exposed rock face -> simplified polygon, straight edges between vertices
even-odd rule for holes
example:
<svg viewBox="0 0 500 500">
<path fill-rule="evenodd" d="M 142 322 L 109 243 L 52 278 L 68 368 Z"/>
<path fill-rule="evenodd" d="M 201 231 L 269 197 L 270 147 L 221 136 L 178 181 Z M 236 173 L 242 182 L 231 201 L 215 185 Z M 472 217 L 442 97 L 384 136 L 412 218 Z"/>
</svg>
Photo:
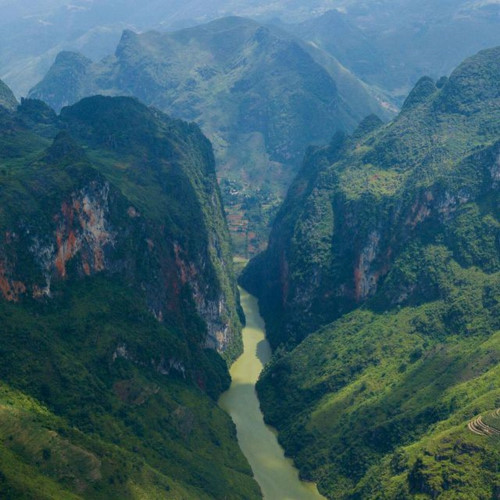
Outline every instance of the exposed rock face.
<svg viewBox="0 0 500 500">
<path fill-rule="evenodd" d="M 143 291 L 149 310 L 160 321 L 173 318 L 185 329 L 191 328 L 185 318 L 197 314 L 206 324 L 205 334 L 199 341 L 201 345 L 229 355 L 239 349 L 239 323 L 236 311 L 236 296 L 228 237 L 214 171 L 210 146 L 197 129 L 192 127 L 182 131 L 182 125 L 144 107 L 131 99 L 89 98 L 77 111 L 67 107 L 65 118 L 60 119 L 57 127 L 68 127 L 75 136 L 84 136 L 92 143 L 104 140 L 101 132 L 96 130 L 104 114 L 123 113 L 132 122 L 142 114 L 151 134 L 164 134 L 157 144 L 142 149 L 143 161 L 150 164 L 149 172 L 142 167 L 125 167 L 128 158 L 120 157 L 120 149 L 113 150 L 115 164 L 131 170 L 141 168 L 145 177 L 152 174 L 164 187 L 147 195 L 156 198 L 152 207 L 165 207 L 164 211 L 152 212 L 150 206 L 142 205 L 135 194 L 136 185 L 110 181 L 114 167 L 101 173 L 66 132 L 58 134 L 38 168 L 45 174 L 42 182 L 35 176 L 28 182 L 27 189 L 35 204 L 34 213 L 18 213 L 17 227 L 6 226 L 0 244 L 0 292 L 5 300 L 16 301 L 29 296 L 36 299 L 50 297 L 58 283 L 103 273 L 122 278 L 131 286 Z M 69 177 L 65 190 L 49 192 L 58 185 L 57 168 L 61 175 Z M 184 187 L 184 197 L 180 200 L 174 190 Z M 136 145 L 128 142 L 128 150 L 145 146 L 141 143 Z M 165 152 L 155 153 L 157 148 L 164 148 Z M 80 113 L 86 117 L 80 121 Z"/>
<path fill-rule="evenodd" d="M 428 299 L 431 289 L 424 290 L 423 279 L 418 285 L 403 279 L 385 286 L 385 278 L 410 245 L 418 246 L 420 241 L 445 241 L 460 260 L 493 270 L 498 263 L 495 259 L 485 259 L 458 240 L 465 207 L 482 205 L 485 199 L 496 200 L 490 205 L 498 210 L 499 144 L 500 96 L 498 89 L 500 48 L 482 52 L 459 67 L 439 90 L 429 78 L 421 79 L 400 115 L 388 125 L 369 128 L 364 122 L 350 139 L 337 135 L 329 146 L 310 150 L 274 225 L 267 251 L 251 263 L 241 280 L 243 284 L 260 297 L 262 310 L 267 321 L 273 344 L 288 343 L 293 345 L 320 326 L 332 321 L 380 292 L 377 300 L 380 307 L 416 302 L 425 294 Z M 493 256 L 499 252 L 498 227 L 485 224 L 485 230 L 469 228 Z M 485 215 L 491 209 L 484 207 L 478 210 Z"/>
<path fill-rule="evenodd" d="M 358 302 L 365 299 L 376 289 L 378 273 L 371 273 L 371 265 L 376 258 L 378 253 L 378 247 L 380 240 L 380 235 L 377 231 L 373 231 L 368 237 L 368 241 L 366 246 L 362 250 L 359 257 L 359 262 L 354 272 L 355 290 L 355 297 Z"/>
<path fill-rule="evenodd" d="M 26 292 L 26 286 L 22 281 L 17 281 L 11 277 L 11 274 L 8 263 L 7 264 L 5 261 L 0 264 L 0 290 L 6 300 L 11 301 L 17 302 L 19 300 L 19 296 Z"/>
<path fill-rule="evenodd" d="M 500 351 L 500 191 L 497 179 L 500 148 L 500 48 L 486 51 L 465 62 L 440 87 L 423 78 L 394 122 L 373 128 L 364 122 L 350 138 L 335 136 L 329 146 L 310 151 L 274 226 L 268 251 L 248 266 L 242 283 L 258 293 L 273 345 L 280 346 L 256 386 L 266 421 L 278 430 L 281 442 L 305 478 L 318 482 L 319 492 L 332 499 L 413 498 L 424 494 L 440 499 L 450 492 L 463 497 L 494 496 L 497 488 L 499 445 L 471 436 L 466 424 L 476 415 L 488 415 L 497 406 Z"/>
<path fill-rule="evenodd" d="M 498 187 L 498 183 L 500 182 L 500 154 L 499 154 L 496 161 L 492 166 L 490 170 L 493 183 L 494 187 Z"/>
<path fill-rule="evenodd" d="M 115 236 L 109 232 L 109 206 L 108 202 L 109 190 L 109 183 L 105 182 L 100 185 L 95 181 L 76 192 L 71 194 L 70 200 L 62 202 L 59 214 L 54 214 L 52 218 L 56 226 L 53 233 L 53 237 L 48 239 L 45 244 L 41 244 L 39 237 L 45 236 L 33 234 L 32 230 L 28 230 L 33 242 L 30 248 L 36 260 L 42 268 L 46 278 L 46 285 L 47 295 L 50 295 L 50 282 L 54 274 L 59 278 L 66 278 L 67 274 L 66 264 L 78 254 L 80 262 L 81 270 L 87 276 L 106 269 L 105 250 L 115 244 Z"/>
</svg>

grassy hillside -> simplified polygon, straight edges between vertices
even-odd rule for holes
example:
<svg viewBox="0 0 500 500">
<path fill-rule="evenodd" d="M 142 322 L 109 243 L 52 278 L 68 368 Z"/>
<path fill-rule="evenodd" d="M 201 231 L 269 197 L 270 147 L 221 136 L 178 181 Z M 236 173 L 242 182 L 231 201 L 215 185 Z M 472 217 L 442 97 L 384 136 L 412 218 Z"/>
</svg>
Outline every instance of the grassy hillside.
<svg viewBox="0 0 500 500">
<path fill-rule="evenodd" d="M 419 495 L 423 498 L 494 498 L 499 487 L 498 462 L 500 457 L 499 436 L 476 436 L 466 426 L 478 414 L 492 416 L 492 411 L 500 406 L 499 371 L 500 349 L 500 273 L 487 274 L 476 268 L 462 268 L 443 246 L 427 245 L 417 267 L 433 274 L 421 277 L 436 285 L 439 299 L 383 312 L 373 303 L 347 315 L 310 336 L 289 354 L 277 356 L 259 383 L 258 390 L 267 421 L 278 428 L 280 439 L 288 453 L 292 454 L 304 478 L 319 481 L 319 489 L 329 498 L 379 498 L 407 498 Z"/>
<path fill-rule="evenodd" d="M 190 379 L 195 365 L 199 376 L 220 377 L 215 357 L 209 353 L 190 354 L 183 335 L 173 326 L 162 325 L 149 315 L 141 297 L 130 293 L 123 284 L 98 277 L 53 291 L 61 297 L 47 304 L 14 305 L 2 303 L 0 310 L 2 321 L 0 420 L 0 491 L 5 498 L 132 498 L 220 498 L 228 494 L 235 498 L 259 498 L 259 491 L 251 476 L 251 470 L 238 448 L 233 422 Z M 156 369 L 163 359 L 179 361 L 162 373 Z"/>
</svg>

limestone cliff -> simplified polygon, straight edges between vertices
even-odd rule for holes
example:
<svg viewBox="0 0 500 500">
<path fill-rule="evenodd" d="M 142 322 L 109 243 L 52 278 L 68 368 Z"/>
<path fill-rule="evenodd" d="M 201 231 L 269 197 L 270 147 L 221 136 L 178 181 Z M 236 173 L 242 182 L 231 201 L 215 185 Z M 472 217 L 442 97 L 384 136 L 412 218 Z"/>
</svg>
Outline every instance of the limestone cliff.
<svg viewBox="0 0 500 500">
<path fill-rule="evenodd" d="M 30 203 L 9 215 L 2 229 L 0 260 L 1 292 L 5 300 L 18 301 L 29 297 L 37 299 L 52 297 L 57 283 L 102 273 L 124 277 L 129 284 L 144 293 L 150 312 L 160 321 L 172 316 L 188 329 L 184 316 L 199 315 L 206 325 L 200 343 L 230 357 L 239 350 L 239 322 L 236 311 L 237 297 L 234 285 L 228 235 L 215 176 L 211 146 L 196 127 L 172 121 L 158 112 L 151 111 L 132 99 L 95 98 L 88 99 L 65 111 L 53 124 L 54 128 L 67 129 L 56 136 L 51 146 L 25 170 L 22 194 Z M 139 129 L 133 127 L 141 118 L 144 122 Z M 131 122 L 124 127 L 119 119 Z M 29 101 L 25 101 L 22 107 L 29 107 Z M 130 182 L 140 178 L 140 184 Z M 58 175 L 64 179 L 63 187 Z"/>
<path fill-rule="evenodd" d="M 319 491 L 330 499 L 394 499 L 497 498 L 500 422 L 497 416 L 500 394 L 500 195 L 498 178 L 500 155 L 500 47 L 478 53 L 437 84 L 425 77 L 419 82 L 396 119 L 385 126 L 372 117 L 364 121 L 350 138 L 337 133 L 328 146 L 309 150 L 302 171 L 293 184 L 275 223 L 267 252 L 249 264 L 242 283 L 258 295 L 273 345 L 278 349 L 256 386 L 267 423 L 274 426 L 287 453 L 293 457 L 303 477 L 318 482 Z M 476 425 L 483 418 L 492 426 L 478 436 Z"/>
<path fill-rule="evenodd" d="M 91 97 L 63 110 L 59 116 L 40 101 L 23 100 L 16 110 L 0 108 L 0 442 L 0 498 L 260 498 L 259 488 L 237 443 L 235 428 L 228 415 L 218 408 L 215 400 L 231 383 L 227 365 L 239 351 L 241 345 L 237 290 L 233 275 L 229 237 L 218 190 L 211 145 L 196 126 L 175 120 L 130 98 Z"/>
</svg>

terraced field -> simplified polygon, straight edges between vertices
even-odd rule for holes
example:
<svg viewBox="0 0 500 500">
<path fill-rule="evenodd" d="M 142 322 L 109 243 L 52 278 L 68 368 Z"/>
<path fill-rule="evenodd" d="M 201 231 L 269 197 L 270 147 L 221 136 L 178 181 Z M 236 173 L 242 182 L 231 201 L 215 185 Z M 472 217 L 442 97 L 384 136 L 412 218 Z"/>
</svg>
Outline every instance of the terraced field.
<svg viewBox="0 0 500 500">
<path fill-rule="evenodd" d="M 490 413 L 484 417 L 480 415 L 472 420 L 468 423 L 468 429 L 475 434 L 489 437 L 492 436 L 500 436 L 500 408 Z"/>
</svg>

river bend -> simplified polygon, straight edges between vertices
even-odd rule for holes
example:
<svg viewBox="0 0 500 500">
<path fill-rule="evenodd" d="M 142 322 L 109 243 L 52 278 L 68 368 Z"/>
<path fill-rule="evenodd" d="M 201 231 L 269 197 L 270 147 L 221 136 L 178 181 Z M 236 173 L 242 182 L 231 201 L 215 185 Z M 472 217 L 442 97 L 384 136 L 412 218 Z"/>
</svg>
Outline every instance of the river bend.
<svg viewBox="0 0 500 500">
<path fill-rule="evenodd" d="M 265 500 L 317 500 L 325 498 L 318 493 L 314 484 L 299 481 L 298 472 L 291 460 L 286 458 L 273 430 L 264 423 L 255 389 L 255 385 L 264 365 L 271 359 L 271 349 L 266 339 L 264 322 L 259 313 L 257 300 L 247 292 L 240 288 L 241 302 L 246 318 L 246 326 L 243 330 L 244 352 L 231 367 L 232 382 L 229 390 L 222 395 L 219 402 L 220 406 L 230 414 L 236 426 L 239 445 L 251 466 L 256 480 L 260 486 Z"/>
</svg>

